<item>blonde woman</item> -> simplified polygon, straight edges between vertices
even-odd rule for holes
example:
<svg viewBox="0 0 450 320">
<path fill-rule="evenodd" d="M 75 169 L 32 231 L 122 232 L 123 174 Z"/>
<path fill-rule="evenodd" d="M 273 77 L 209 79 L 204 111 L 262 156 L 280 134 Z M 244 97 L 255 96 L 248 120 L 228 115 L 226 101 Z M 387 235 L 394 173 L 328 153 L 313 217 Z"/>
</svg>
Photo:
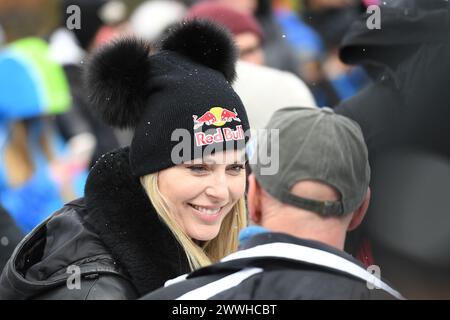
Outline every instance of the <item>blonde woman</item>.
<svg viewBox="0 0 450 320">
<path fill-rule="evenodd" d="M 217 26 L 205 22 L 193 21 L 176 27 L 167 37 L 158 53 L 149 56 L 147 44 L 131 39 L 122 40 L 106 47 L 94 55 L 88 65 L 86 81 L 88 95 L 93 105 L 106 122 L 113 126 L 134 129 L 133 141 L 129 147 L 111 152 L 101 157 L 91 171 L 86 184 L 84 197 L 66 205 L 49 219 L 30 233 L 19 245 L 0 278 L 0 299 L 133 299 L 162 286 L 167 280 L 218 260 L 237 249 L 238 232 L 246 225 L 245 198 L 245 147 L 248 137 L 245 133 L 249 128 L 246 113 L 241 101 L 231 87 L 235 74 L 236 50 L 228 34 Z"/>
</svg>

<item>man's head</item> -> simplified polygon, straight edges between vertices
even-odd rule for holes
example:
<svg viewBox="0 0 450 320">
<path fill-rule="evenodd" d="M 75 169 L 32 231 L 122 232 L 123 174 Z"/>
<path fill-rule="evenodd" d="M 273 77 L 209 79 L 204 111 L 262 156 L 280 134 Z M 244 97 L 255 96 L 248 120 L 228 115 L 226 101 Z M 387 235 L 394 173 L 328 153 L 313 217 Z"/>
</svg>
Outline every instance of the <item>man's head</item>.
<svg viewBox="0 0 450 320">
<path fill-rule="evenodd" d="M 276 112 L 269 122 L 263 135 L 258 135 L 256 161 L 251 161 L 252 173 L 250 177 L 248 198 L 250 214 L 253 221 L 275 231 L 288 232 L 300 237 L 312 238 L 340 247 L 344 240 L 346 231 L 356 228 L 362 220 L 367 209 L 370 197 L 369 185 L 370 173 L 367 149 L 359 126 L 351 120 L 336 114 L 331 109 L 285 108 Z M 271 175 L 264 174 L 264 165 L 262 152 L 272 153 L 279 152 L 279 170 Z M 278 134 L 278 140 L 273 138 Z M 274 147 L 275 142 L 278 146 Z"/>
</svg>

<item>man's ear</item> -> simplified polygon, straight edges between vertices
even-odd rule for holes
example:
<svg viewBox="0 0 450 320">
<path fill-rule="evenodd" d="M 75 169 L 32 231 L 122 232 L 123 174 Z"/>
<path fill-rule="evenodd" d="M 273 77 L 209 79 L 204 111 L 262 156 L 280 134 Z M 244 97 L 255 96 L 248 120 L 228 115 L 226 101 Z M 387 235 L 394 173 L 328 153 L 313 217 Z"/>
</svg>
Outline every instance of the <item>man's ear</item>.
<svg viewBox="0 0 450 320">
<path fill-rule="evenodd" d="M 371 191 L 368 187 L 366 195 L 361 205 L 353 214 L 353 216 L 347 229 L 347 231 L 351 231 L 355 229 L 360 225 L 364 218 L 368 209 L 370 201 L 371 195 Z"/>
<path fill-rule="evenodd" d="M 253 173 L 248 178 L 249 187 L 247 197 L 247 204 L 249 212 L 249 217 L 254 223 L 259 224 L 261 220 L 261 207 L 260 203 L 261 199 L 261 190 L 259 185 Z"/>
</svg>

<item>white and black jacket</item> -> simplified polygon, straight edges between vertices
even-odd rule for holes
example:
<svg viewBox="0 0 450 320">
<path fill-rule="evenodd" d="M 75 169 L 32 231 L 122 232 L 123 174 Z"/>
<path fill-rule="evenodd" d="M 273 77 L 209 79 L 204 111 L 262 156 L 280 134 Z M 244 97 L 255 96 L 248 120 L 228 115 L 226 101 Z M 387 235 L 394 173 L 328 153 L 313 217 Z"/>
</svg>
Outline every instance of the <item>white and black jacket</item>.
<svg viewBox="0 0 450 320">
<path fill-rule="evenodd" d="M 220 300 L 311 299 L 404 299 L 401 295 L 385 283 L 363 268 L 357 260 L 345 253 L 329 246 L 315 241 L 304 240 L 280 233 L 262 233 L 254 236 L 248 240 L 240 251 L 230 255 L 217 264 L 197 270 L 190 274 L 182 276 L 167 282 L 165 287 L 145 296 L 144 299 L 164 299 L 197 300 L 215 299 Z"/>
</svg>

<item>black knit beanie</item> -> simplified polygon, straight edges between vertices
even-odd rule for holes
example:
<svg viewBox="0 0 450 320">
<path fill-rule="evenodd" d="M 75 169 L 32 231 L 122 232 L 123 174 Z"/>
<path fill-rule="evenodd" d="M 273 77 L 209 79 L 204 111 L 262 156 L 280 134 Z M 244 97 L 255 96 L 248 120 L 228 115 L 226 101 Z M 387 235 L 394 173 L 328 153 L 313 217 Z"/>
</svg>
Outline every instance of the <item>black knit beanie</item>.
<svg viewBox="0 0 450 320">
<path fill-rule="evenodd" d="M 124 39 L 103 48 L 93 56 L 88 65 L 86 82 L 91 103 L 100 113 L 105 121 L 111 125 L 121 128 L 131 128 L 135 129 L 130 149 L 130 163 L 134 175 L 138 177 L 165 169 L 186 161 L 202 157 L 206 153 L 245 148 L 245 144 L 248 140 L 249 125 L 245 109 L 240 99 L 230 85 L 235 78 L 236 48 L 228 32 L 211 22 L 194 20 L 189 22 L 184 22 L 172 30 L 162 44 L 160 52 L 149 56 L 149 44 L 135 39 Z"/>
</svg>

